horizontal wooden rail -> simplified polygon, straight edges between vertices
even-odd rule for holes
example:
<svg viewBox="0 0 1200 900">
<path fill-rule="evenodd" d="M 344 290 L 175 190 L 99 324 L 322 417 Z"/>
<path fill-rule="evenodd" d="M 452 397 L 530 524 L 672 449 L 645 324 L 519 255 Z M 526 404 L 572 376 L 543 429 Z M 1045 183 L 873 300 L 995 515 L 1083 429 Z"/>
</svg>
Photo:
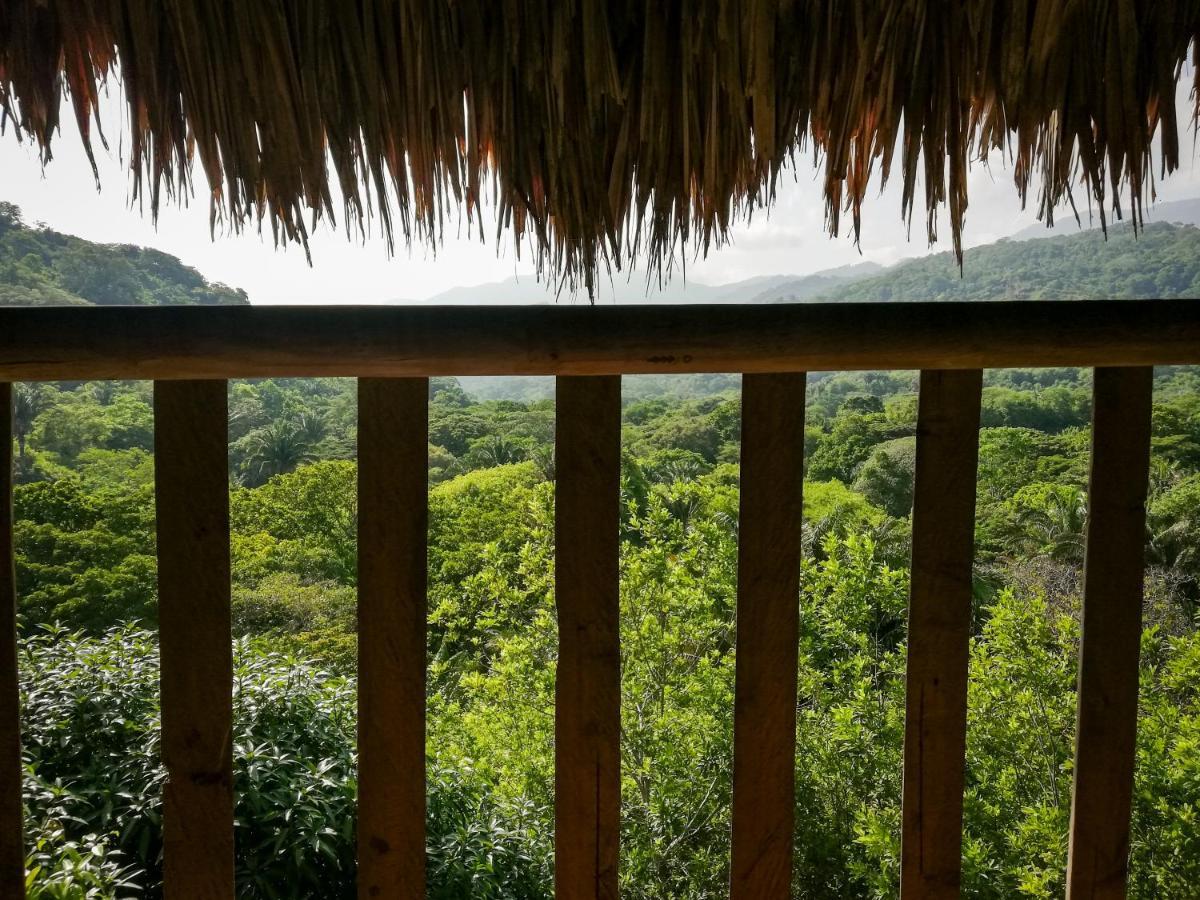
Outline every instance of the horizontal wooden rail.
<svg viewBox="0 0 1200 900">
<path fill-rule="evenodd" d="M 277 376 L 586 375 L 709 372 L 773 372 L 884 369 L 966 369 L 1021 366 L 1122 366 L 1200 363 L 1200 301 L 1132 301 L 829 304 L 492 307 L 174 307 L 0 308 L 0 380 L 153 379 L 218 379 Z"/>
</svg>

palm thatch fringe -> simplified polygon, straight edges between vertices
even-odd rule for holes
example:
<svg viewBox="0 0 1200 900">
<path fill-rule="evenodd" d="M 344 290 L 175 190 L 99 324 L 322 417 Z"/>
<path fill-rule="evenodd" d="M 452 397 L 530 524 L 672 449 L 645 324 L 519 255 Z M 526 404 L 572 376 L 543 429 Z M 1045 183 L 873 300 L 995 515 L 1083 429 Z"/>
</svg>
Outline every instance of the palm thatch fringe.
<svg viewBox="0 0 1200 900">
<path fill-rule="evenodd" d="M 277 241 L 306 241 L 312 221 L 334 217 L 334 195 L 341 193 L 349 226 L 377 220 L 388 238 L 439 240 L 448 215 L 462 207 L 476 224 L 484 191 L 494 194 L 499 224 L 533 246 L 541 271 L 590 286 L 599 272 L 640 258 L 658 273 L 686 247 L 704 251 L 724 238 L 732 221 L 771 201 L 782 166 L 804 154 L 823 170 L 826 227 L 836 234 L 846 213 L 856 235 L 869 178 L 901 169 L 903 216 L 911 218 L 920 188 L 930 241 L 936 238 L 937 209 L 947 207 L 956 251 L 960 252 L 969 165 L 994 148 L 1008 152 L 1022 201 L 1036 179 L 1043 218 L 1081 186 L 1100 214 L 1128 212 L 1136 223 L 1154 189 L 1156 136 L 1161 137 L 1161 175 L 1178 167 L 1181 152 L 1173 91 L 1200 32 L 1199 0 L 669 0 L 554 0 L 6 0 L 0 4 L 0 116 L 39 143 L 47 161 L 66 98 L 90 151 L 100 93 L 117 73 L 129 106 L 129 150 L 135 196 L 147 199 L 151 210 L 190 191 L 194 158 L 212 186 L 212 220 L 268 222 Z"/>
</svg>

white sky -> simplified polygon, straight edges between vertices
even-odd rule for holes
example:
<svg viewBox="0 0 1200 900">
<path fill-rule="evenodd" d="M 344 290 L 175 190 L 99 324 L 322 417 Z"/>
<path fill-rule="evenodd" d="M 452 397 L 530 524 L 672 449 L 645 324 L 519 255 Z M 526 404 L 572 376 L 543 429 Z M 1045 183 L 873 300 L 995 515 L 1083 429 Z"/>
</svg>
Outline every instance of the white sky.
<svg viewBox="0 0 1200 900">
<path fill-rule="evenodd" d="M 96 147 L 102 189 L 98 193 L 72 118 L 53 142 L 54 158 L 44 172 L 32 143 L 18 144 L 11 130 L 0 139 L 0 198 L 21 206 L 25 219 L 94 241 L 148 245 L 176 255 L 210 279 L 245 289 L 256 303 L 376 303 L 400 300 L 423 300 L 450 288 L 501 281 L 515 275 L 534 280 L 528 255 L 517 261 L 513 249 L 449 234 L 437 254 L 424 246 L 400 247 L 390 260 L 379 235 L 364 241 L 323 225 L 311 238 L 312 267 L 299 246 L 275 249 L 269 232 L 260 237 L 252 227 L 239 235 L 226 233 L 210 239 L 207 196 L 200 190 L 187 208 L 163 206 L 157 225 L 130 204 L 126 163 L 120 154 L 124 102 L 115 88 L 102 112 L 111 151 Z M 865 260 L 886 263 L 927 252 L 923 215 L 918 209 L 909 241 L 899 215 L 899 182 L 897 178 L 880 197 L 877 191 L 864 211 L 861 255 L 848 235 L 829 239 L 823 228 L 824 209 L 818 171 L 804 162 L 800 171 L 782 181 L 777 202 L 768 216 L 759 212 L 750 225 L 738 224 L 730 244 L 697 261 L 688 260 L 687 279 L 716 285 L 759 275 L 802 274 Z M 1028 211 L 1021 211 L 1009 167 L 997 158 L 988 169 L 977 164 L 970 178 L 970 198 L 965 239 L 967 246 L 991 242 L 1036 222 L 1033 193 Z M 1195 146 L 1190 131 L 1182 140 L 1185 158 L 1181 171 L 1158 188 L 1161 202 L 1200 195 Z M 1182 121 L 1188 121 L 1187 73 L 1177 96 Z M 949 228 L 942 227 L 938 249 L 949 249 Z M 203 172 L 197 165 L 194 177 L 203 188 Z"/>
</svg>

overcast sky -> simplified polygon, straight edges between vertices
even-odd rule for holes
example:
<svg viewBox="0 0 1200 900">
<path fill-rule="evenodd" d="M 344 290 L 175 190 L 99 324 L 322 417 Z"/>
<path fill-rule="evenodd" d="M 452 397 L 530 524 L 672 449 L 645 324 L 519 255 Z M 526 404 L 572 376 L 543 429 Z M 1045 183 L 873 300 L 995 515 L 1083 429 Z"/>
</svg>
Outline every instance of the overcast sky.
<svg viewBox="0 0 1200 900">
<path fill-rule="evenodd" d="M 323 225 L 311 239 L 313 264 L 310 268 L 300 247 L 274 248 L 269 232 L 261 237 L 251 228 L 242 234 L 220 234 L 210 240 L 207 196 L 200 190 L 187 208 L 163 207 L 157 225 L 130 204 L 126 163 L 121 154 L 124 104 L 116 87 L 102 113 L 111 149 L 96 148 L 102 188 L 98 193 L 72 119 L 53 143 L 54 157 L 44 173 L 33 145 L 17 143 L 10 128 L 0 140 L 0 198 L 20 205 L 26 219 L 94 241 L 148 245 L 176 255 L 208 277 L 246 290 L 254 303 L 368 303 L 425 299 L 450 288 L 504 280 L 514 275 L 534 280 L 528 257 L 517 260 L 511 246 L 498 247 L 451 234 L 437 253 L 423 246 L 399 247 L 395 257 L 388 258 L 384 241 L 377 235 L 364 242 Z M 864 260 L 886 263 L 927 252 L 923 219 L 913 222 L 911 241 L 899 216 L 899 179 L 880 195 L 876 190 L 864 212 L 861 254 L 848 235 L 830 239 L 823 230 L 824 210 L 818 171 L 804 164 L 782 182 L 774 209 L 734 228 L 732 242 L 700 261 L 688 261 L 688 279 L 717 285 L 758 275 L 803 274 Z M 1028 210 L 1022 211 L 1012 183 L 1011 168 L 995 158 L 988 167 L 976 165 L 971 176 L 966 246 L 991 242 L 1036 222 L 1033 196 Z M 1190 130 L 1182 142 L 1186 158 L 1181 171 L 1159 188 L 1160 201 L 1200 196 L 1195 144 Z M 1182 121 L 1188 121 L 1186 74 L 1177 97 Z M 949 227 L 942 227 L 940 249 L 949 249 Z M 196 181 L 204 186 L 202 169 L 196 166 Z"/>
</svg>

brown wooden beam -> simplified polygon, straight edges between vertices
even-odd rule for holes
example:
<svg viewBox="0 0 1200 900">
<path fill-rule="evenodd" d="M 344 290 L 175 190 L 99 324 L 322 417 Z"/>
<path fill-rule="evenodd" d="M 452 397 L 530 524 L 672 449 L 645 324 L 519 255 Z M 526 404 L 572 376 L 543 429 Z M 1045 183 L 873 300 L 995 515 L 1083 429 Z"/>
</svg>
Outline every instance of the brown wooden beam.
<svg viewBox="0 0 1200 900">
<path fill-rule="evenodd" d="M 12 384 L 0 383 L 0 896 L 17 900 L 25 896 L 22 796 L 22 781 L 16 629 L 17 599 L 14 574 L 13 513 L 12 499 L 13 479 Z"/>
<path fill-rule="evenodd" d="M 739 527 L 731 867 L 731 900 L 786 900 L 791 894 L 793 855 L 799 587 L 800 583 L 805 374 L 745 375 L 742 385 L 741 485 Z"/>
<path fill-rule="evenodd" d="M 620 465 L 620 377 L 564 378 L 557 380 L 555 575 L 559 642 L 559 656 L 556 679 L 555 780 L 555 892 L 558 900 L 617 900 L 620 788 L 619 521 Z"/>
<path fill-rule="evenodd" d="M 967 369 L 1013 366 L 1200 364 L 1200 301 L 1163 301 L 809 304 L 723 306 L 375 307 L 0 308 L 0 380 L 143 379 L 234 378 L 268 376 L 368 376 L 381 377 L 494 374 L 597 375 L 631 373 L 749 372 L 873 369 Z"/>
<path fill-rule="evenodd" d="M 364 379 L 359 382 L 358 455 L 358 761 L 358 896 L 364 900 L 423 900 L 425 896 L 426 845 L 425 840 L 426 792 L 425 727 L 428 446 L 428 380 L 414 379 Z"/>
<path fill-rule="evenodd" d="M 1067 900 L 1122 900 L 1126 894 L 1137 719 L 1145 533 L 1145 515 L 1150 449 L 1153 373 L 1150 368 L 1120 369 L 1096 369 L 1094 384 L 1092 447 L 1078 694 L 1078 710 L 1067 882 Z"/>
<path fill-rule="evenodd" d="M 227 385 L 222 381 L 155 383 L 155 463 L 161 679 L 162 754 L 167 776 L 164 791 L 164 897 L 168 900 L 217 900 L 234 897 L 234 865 L 232 767 L 232 652 L 230 606 L 229 504 L 227 446 Z"/>
<path fill-rule="evenodd" d="M 982 379 L 981 370 L 922 371 L 920 383 L 912 533 L 911 587 L 908 632 L 902 823 L 901 900 L 950 900 L 959 896 L 961 877 L 961 849 L 976 484 Z"/>
</svg>

